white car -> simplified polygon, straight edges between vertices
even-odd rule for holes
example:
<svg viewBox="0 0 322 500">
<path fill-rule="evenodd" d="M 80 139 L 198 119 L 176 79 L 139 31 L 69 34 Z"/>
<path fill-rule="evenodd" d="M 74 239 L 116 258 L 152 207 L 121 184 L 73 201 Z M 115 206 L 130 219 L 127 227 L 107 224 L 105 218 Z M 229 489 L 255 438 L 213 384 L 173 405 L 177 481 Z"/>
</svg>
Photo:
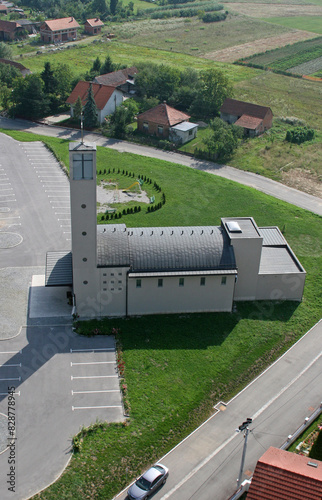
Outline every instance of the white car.
<svg viewBox="0 0 322 500">
<path fill-rule="evenodd" d="M 169 471 L 167 467 L 159 463 L 154 465 L 139 478 L 135 482 L 128 490 L 128 498 L 131 500 L 142 500 L 147 498 L 153 493 L 162 485 L 165 483 L 167 478 L 169 474 Z"/>
</svg>

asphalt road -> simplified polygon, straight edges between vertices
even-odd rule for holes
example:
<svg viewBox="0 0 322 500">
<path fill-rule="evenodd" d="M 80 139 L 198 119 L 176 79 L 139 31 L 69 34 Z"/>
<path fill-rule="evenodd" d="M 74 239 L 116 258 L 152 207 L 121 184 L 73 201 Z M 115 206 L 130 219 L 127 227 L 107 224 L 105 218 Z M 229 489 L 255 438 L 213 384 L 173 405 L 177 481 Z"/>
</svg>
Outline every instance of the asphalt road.
<svg viewBox="0 0 322 500">
<path fill-rule="evenodd" d="M 322 216 L 322 199 L 289 187 L 267 178 L 250 172 L 246 172 L 227 165 L 221 165 L 206 161 L 196 159 L 177 153 L 163 151 L 158 149 L 139 145 L 119 140 L 103 138 L 100 134 L 85 133 L 84 137 L 91 142 L 114 149 L 121 152 L 128 152 L 144 156 L 161 159 L 167 161 L 172 162 L 208 172 L 254 188 L 265 193 L 310 211 Z M 0 127 L 2 128 L 22 130 L 47 136 L 76 140 L 80 140 L 80 132 L 60 127 L 37 124 L 23 120 L 11 120 L 6 118 L 0 117 Z"/>
</svg>

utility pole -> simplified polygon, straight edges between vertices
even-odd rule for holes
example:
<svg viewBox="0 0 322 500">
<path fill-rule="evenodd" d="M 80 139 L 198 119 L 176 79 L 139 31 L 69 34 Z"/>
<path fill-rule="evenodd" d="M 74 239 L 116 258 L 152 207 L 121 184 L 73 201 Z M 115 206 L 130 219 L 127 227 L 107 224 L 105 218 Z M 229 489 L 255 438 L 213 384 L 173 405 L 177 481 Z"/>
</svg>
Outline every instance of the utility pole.
<svg viewBox="0 0 322 500">
<path fill-rule="evenodd" d="M 240 432 L 245 430 L 244 439 L 245 439 L 243 449 L 241 464 L 240 469 L 239 476 L 237 480 L 237 488 L 239 488 L 241 484 L 241 482 L 243 471 L 246 453 L 247 441 L 249 431 L 249 427 L 248 426 L 252 423 L 252 419 L 247 417 L 246 421 L 241 424 L 235 431 Z"/>
</svg>

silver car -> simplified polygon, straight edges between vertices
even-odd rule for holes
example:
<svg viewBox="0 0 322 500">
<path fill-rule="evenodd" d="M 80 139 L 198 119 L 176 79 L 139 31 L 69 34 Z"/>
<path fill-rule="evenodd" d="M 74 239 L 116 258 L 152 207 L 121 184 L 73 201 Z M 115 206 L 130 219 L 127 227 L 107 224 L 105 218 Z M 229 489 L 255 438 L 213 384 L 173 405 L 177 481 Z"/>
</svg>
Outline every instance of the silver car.
<svg viewBox="0 0 322 500">
<path fill-rule="evenodd" d="M 160 486 L 164 484 L 169 474 L 169 471 L 167 467 L 159 463 L 158 463 L 153 466 L 147 471 L 132 485 L 128 491 L 128 498 L 132 500 L 141 500 L 145 499 L 157 490 Z"/>
</svg>

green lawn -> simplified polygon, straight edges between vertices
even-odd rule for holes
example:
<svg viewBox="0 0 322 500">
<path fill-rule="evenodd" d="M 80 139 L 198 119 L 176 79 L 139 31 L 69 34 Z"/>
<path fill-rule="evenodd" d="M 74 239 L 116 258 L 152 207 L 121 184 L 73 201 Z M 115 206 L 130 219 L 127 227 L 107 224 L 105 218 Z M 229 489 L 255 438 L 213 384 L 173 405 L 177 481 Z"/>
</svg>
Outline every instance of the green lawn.
<svg viewBox="0 0 322 500">
<path fill-rule="evenodd" d="M 277 17 L 265 18 L 265 21 L 280 25 L 289 28 L 293 28 L 303 30 L 310 31 L 314 33 L 322 34 L 322 16 L 296 16 L 292 17 Z M 321 0 L 319 3 L 315 1 L 318 5 L 321 5 Z"/>
<path fill-rule="evenodd" d="M 81 451 L 75 454 L 65 472 L 60 479 L 37 497 L 43 499 L 109 499 L 150 463 L 159 458 L 211 414 L 213 405 L 219 400 L 226 401 L 312 326 L 321 316 L 322 267 L 321 222 L 320 217 L 251 189 L 201 171 L 144 157 L 98 148 L 98 169 L 127 167 L 150 177 L 160 184 L 168 200 L 162 209 L 151 214 L 140 213 L 126 219 L 127 226 L 198 225 L 218 224 L 222 216 L 253 216 L 259 225 L 277 225 L 285 230 L 285 235 L 308 273 L 303 303 L 239 303 L 235 313 L 171 315 L 100 321 L 81 324 L 80 329 L 90 331 L 97 327 L 104 333 L 110 333 L 113 327 L 119 328 L 125 367 L 126 398 L 131 408 L 129 426 L 110 424 L 90 433 L 83 441 Z M 65 162 L 68 155 L 68 141 L 44 138 Z M 42 138 L 29 134 L 9 132 L 20 141 Z"/>
</svg>

